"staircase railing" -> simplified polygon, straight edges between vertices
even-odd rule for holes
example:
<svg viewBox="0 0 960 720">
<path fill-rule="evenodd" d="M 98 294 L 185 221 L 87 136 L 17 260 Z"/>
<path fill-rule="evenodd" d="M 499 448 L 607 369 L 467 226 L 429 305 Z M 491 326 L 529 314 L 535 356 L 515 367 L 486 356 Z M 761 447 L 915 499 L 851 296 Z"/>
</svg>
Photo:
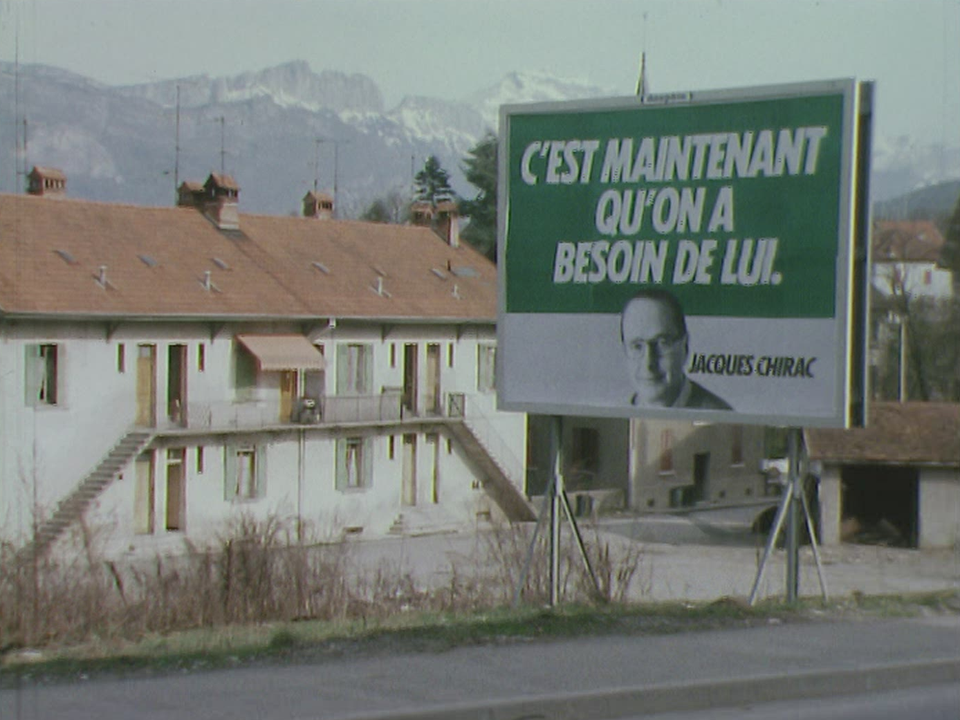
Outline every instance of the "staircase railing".
<svg viewBox="0 0 960 720">
<path fill-rule="evenodd" d="M 312 406 L 306 406 L 300 398 L 294 401 L 288 415 L 281 417 L 281 405 L 278 399 L 241 401 L 193 402 L 187 404 L 187 428 L 192 429 L 254 430 L 267 427 L 299 424 L 353 423 L 397 421 L 401 419 L 401 395 L 397 393 L 384 393 L 375 395 L 334 395 L 317 397 Z"/>
<path fill-rule="evenodd" d="M 524 488 L 524 477 L 523 462 L 518 458 L 509 445 L 497 431 L 491 419 L 479 408 L 477 403 L 467 401 L 468 397 L 462 393 L 449 393 L 447 407 L 449 417 L 462 417 L 465 424 L 512 483 L 522 492 Z"/>
<path fill-rule="evenodd" d="M 152 441 L 153 433 L 151 429 L 128 427 L 110 448 L 67 494 L 60 499 L 54 512 L 47 518 L 38 522 L 32 537 L 21 552 L 24 556 L 35 553 L 44 553 L 72 523 L 78 519 L 94 501 L 117 477 L 130 460 L 134 458 Z"/>
</svg>

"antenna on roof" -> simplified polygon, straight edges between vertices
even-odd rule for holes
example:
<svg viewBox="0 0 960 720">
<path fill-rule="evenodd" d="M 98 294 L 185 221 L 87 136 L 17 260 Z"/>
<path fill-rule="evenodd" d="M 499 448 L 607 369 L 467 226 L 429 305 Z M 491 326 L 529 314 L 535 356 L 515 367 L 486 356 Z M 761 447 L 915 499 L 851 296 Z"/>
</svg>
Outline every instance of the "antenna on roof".
<svg viewBox="0 0 960 720">
<path fill-rule="evenodd" d="M 180 147 L 179 143 L 180 133 L 180 84 L 176 85 L 176 111 L 175 134 L 175 157 L 174 180 L 175 203 L 179 202 L 179 196 L 178 192 L 179 184 L 179 161 Z"/>
<path fill-rule="evenodd" d="M 640 98 L 641 102 L 644 101 L 648 92 L 646 77 L 646 64 L 645 60 L 646 40 L 647 18 L 647 13 L 643 12 L 643 38 L 642 43 L 639 76 L 636 91 L 636 96 Z"/>
<path fill-rule="evenodd" d="M 225 153 L 226 155 L 225 146 L 225 116 L 221 115 L 217 120 L 221 125 L 221 139 L 220 162 L 220 172 L 221 176 L 225 175 Z"/>
<path fill-rule="evenodd" d="M 26 178 L 27 174 L 26 165 L 26 120 L 23 121 L 24 133 L 22 139 L 20 133 L 20 98 L 21 94 L 19 56 L 19 34 L 20 26 L 18 13 L 15 37 L 15 60 L 14 67 L 15 89 L 14 101 L 15 109 L 14 118 L 15 140 L 15 160 L 14 164 L 15 176 L 15 186 L 19 186 L 22 192 L 26 193 Z"/>
</svg>

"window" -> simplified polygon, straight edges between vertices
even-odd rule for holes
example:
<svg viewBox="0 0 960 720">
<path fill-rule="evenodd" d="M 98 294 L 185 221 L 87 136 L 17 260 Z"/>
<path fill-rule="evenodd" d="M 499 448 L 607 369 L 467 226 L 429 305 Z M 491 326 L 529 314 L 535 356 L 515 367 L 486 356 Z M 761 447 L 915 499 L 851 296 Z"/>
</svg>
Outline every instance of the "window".
<svg viewBox="0 0 960 720">
<path fill-rule="evenodd" d="M 480 392 L 491 392 L 495 390 L 496 345 L 478 345 L 478 374 L 477 387 Z"/>
<path fill-rule="evenodd" d="M 196 470 L 197 474 L 204 474 L 204 446 L 196 446 Z"/>
<path fill-rule="evenodd" d="M 395 460 L 395 436 L 391 435 L 388 438 L 388 460 Z"/>
<path fill-rule="evenodd" d="M 659 462 L 659 472 L 665 474 L 674 472 L 673 453 L 673 444 L 674 442 L 672 430 L 665 429 L 661 431 Z"/>
<path fill-rule="evenodd" d="M 369 488 L 372 484 L 372 447 L 370 439 L 358 437 L 340 438 L 337 443 L 336 489 L 341 490 L 347 490 Z"/>
<path fill-rule="evenodd" d="M 743 446 L 743 426 L 736 425 L 731 427 L 732 434 L 731 445 L 731 465 L 736 466 L 740 466 L 744 465 Z"/>
<path fill-rule="evenodd" d="M 576 427 L 572 431 L 571 444 L 570 469 L 572 477 L 583 480 L 583 474 L 592 475 L 599 471 L 600 459 L 600 434 L 596 428 Z"/>
<path fill-rule="evenodd" d="M 180 531 L 184 530 L 186 507 L 185 448 L 169 448 L 167 452 L 166 467 L 166 494 L 165 527 L 166 531 Z"/>
<path fill-rule="evenodd" d="M 125 373 L 125 345 L 121 342 L 117 347 L 117 371 L 120 373 Z"/>
<path fill-rule="evenodd" d="M 373 384 L 372 380 L 373 360 L 372 346 L 364 344 L 340 344 L 337 349 L 337 392 L 346 395 L 359 395 L 370 394 Z"/>
<path fill-rule="evenodd" d="M 224 495 L 226 500 L 251 500 L 265 497 L 266 473 L 266 446 L 228 444 L 225 449 L 225 474 Z"/>
<path fill-rule="evenodd" d="M 197 357 L 198 369 L 201 373 L 205 371 L 205 344 L 201 342 L 198 346 L 198 355 Z"/>
<path fill-rule="evenodd" d="M 55 344 L 41 344 L 37 345 L 27 345 L 25 349 L 25 378 L 26 402 L 28 406 L 37 407 L 47 405 L 57 405 L 60 401 L 60 370 L 62 363 L 62 348 Z"/>
<path fill-rule="evenodd" d="M 238 344 L 236 348 L 235 357 L 235 389 L 239 391 L 250 390 L 255 388 L 257 383 L 257 368 L 256 361 L 252 354 L 244 349 Z"/>
<path fill-rule="evenodd" d="M 448 344 L 447 359 L 447 364 L 451 369 L 454 365 L 454 346 L 453 342 Z"/>
<path fill-rule="evenodd" d="M 390 368 L 397 368 L 397 347 L 396 343 L 391 343 L 390 348 Z"/>
</svg>

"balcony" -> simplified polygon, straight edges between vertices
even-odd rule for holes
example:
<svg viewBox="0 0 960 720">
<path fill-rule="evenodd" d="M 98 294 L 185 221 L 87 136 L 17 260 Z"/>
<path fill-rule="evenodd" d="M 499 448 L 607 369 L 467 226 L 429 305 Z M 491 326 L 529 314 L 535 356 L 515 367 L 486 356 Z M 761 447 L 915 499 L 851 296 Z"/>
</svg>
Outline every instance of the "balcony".
<svg viewBox="0 0 960 720">
<path fill-rule="evenodd" d="M 238 401 L 220 401 L 208 403 L 187 403 L 186 412 L 178 412 L 160 423 L 157 429 L 162 434 L 271 430 L 276 430 L 311 425 L 362 424 L 398 423 L 403 417 L 400 393 L 385 393 L 377 395 L 346 396 L 342 395 L 296 400 L 290 405 L 281 403 L 279 398 Z"/>
</svg>

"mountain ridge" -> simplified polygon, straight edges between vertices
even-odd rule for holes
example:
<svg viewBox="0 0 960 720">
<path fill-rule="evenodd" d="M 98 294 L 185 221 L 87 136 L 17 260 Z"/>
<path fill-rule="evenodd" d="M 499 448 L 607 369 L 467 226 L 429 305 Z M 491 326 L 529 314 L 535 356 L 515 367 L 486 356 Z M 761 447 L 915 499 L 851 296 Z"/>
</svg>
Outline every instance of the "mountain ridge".
<svg viewBox="0 0 960 720">
<path fill-rule="evenodd" d="M 487 131 L 497 129 L 501 104 L 596 98 L 614 94 L 580 80 L 557 78 L 544 71 L 508 73 L 497 83 L 458 100 L 409 95 L 389 109 L 376 82 L 363 74 L 327 69 L 315 72 L 301 59 L 262 69 L 218 77 L 203 75 L 113 87 L 54 66 L 0 64 L 0 161 L 20 174 L 0 173 L 0 191 L 21 191 L 25 163 L 56 166 L 67 172 L 69 194 L 90 199 L 150 205 L 170 204 L 175 195 L 174 180 L 201 179 L 221 166 L 241 184 L 241 208 L 246 211 L 279 214 L 297 211 L 300 197 L 315 184 L 330 190 L 336 186 L 339 217 L 358 216 L 373 199 L 395 192 L 409 193 L 414 174 L 429 155 L 438 155 L 457 193 L 471 197 L 474 190 L 464 178 L 462 163 L 468 152 Z M 873 148 L 872 197 L 882 200 L 945 180 L 949 168 L 960 167 L 960 148 L 943 148 L 899 138 L 877 140 Z M 28 121 L 28 152 L 18 154 L 13 129 L 24 116 Z M 175 138 L 177 86 L 180 90 L 180 138 Z M 19 103 L 15 102 L 15 72 L 21 84 Z"/>
</svg>

